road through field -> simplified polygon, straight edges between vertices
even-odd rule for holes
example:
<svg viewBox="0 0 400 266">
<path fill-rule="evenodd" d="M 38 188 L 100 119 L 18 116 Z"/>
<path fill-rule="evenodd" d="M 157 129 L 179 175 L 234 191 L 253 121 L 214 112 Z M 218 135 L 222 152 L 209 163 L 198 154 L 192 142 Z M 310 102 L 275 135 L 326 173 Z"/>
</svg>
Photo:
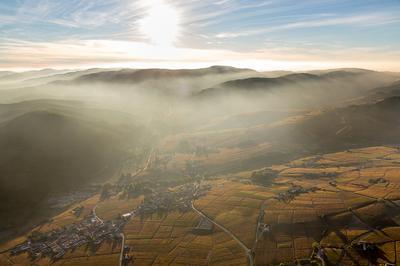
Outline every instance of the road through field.
<svg viewBox="0 0 400 266">
<path fill-rule="evenodd" d="M 144 167 L 137 170 L 133 175 L 134 176 L 136 176 L 143 172 L 143 171 L 147 170 L 151 163 L 152 158 L 154 154 L 154 149 L 151 150 L 151 151 Z M 125 242 L 125 236 L 121 231 L 120 236 L 122 237 L 122 241 L 120 255 L 119 262 L 119 266 L 122 266 L 123 261 L 123 257 Z M 95 211 L 95 207 L 93 210 L 94 215 L 96 216 Z M 133 217 L 132 215 L 131 220 Z M 94 206 L 97 207 L 97 206 L 98 205 Z"/>
<path fill-rule="evenodd" d="M 93 207 L 92 211 L 93 215 L 97 221 L 98 221 L 103 224 L 103 220 L 99 217 L 98 217 L 96 213 L 96 209 L 98 204 L 97 204 Z"/>
<path fill-rule="evenodd" d="M 124 249 L 125 241 L 125 236 L 122 232 L 120 235 L 122 238 L 122 243 L 120 255 L 119 260 L 119 266 L 122 266 L 123 258 Z"/>
<path fill-rule="evenodd" d="M 254 266 L 254 261 L 251 249 L 250 249 L 239 239 L 230 231 L 222 225 L 216 222 L 201 211 L 197 209 L 196 208 L 192 202 L 192 209 L 198 213 L 201 216 L 207 219 L 213 223 L 215 225 L 221 229 L 226 233 L 232 237 L 246 252 L 248 259 L 249 266 Z"/>
</svg>

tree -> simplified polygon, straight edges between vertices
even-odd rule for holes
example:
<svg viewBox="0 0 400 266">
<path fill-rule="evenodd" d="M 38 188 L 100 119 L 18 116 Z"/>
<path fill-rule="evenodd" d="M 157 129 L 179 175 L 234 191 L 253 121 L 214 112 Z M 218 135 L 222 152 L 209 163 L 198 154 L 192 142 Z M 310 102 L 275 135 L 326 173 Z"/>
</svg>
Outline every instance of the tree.
<svg viewBox="0 0 400 266">
<path fill-rule="evenodd" d="M 270 185 L 277 176 L 277 172 L 272 170 L 272 169 L 267 168 L 259 171 L 253 171 L 250 178 L 251 179 L 253 183 L 261 185 L 266 186 Z"/>
<path fill-rule="evenodd" d="M 110 198 L 112 186 L 110 183 L 105 183 L 102 187 L 102 189 L 100 197 L 101 200 L 107 199 L 109 196 Z"/>
</svg>

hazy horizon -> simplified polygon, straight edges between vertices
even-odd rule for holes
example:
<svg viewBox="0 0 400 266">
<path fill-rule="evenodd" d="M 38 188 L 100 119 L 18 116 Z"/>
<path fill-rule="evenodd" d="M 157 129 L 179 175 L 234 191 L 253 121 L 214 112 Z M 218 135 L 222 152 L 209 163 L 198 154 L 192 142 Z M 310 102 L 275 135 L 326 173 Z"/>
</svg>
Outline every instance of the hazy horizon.
<svg viewBox="0 0 400 266">
<path fill-rule="evenodd" d="M 114 66 L 95 66 L 81 67 L 69 68 L 55 67 L 33 68 L 0 68 L 0 72 L 8 72 L 21 73 L 33 71 L 41 71 L 48 70 L 61 71 L 72 72 L 88 70 L 93 69 L 101 69 L 107 71 L 116 71 L 124 69 L 135 70 L 149 70 L 153 69 L 174 70 L 191 70 L 211 68 L 216 66 L 221 67 L 229 67 L 241 69 L 248 69 L 253 70 L 259 72 L 289 72 L 300 73 L 304 72 L 325 71 L 329 71 L 337 70 L 346 69 L 344 70 L 355 69 L 379 72 L 391 72 L 396 73 L 400 72 L 396 69 L 392 71 L 390 70 L 383 70 L 368 68 L 357 67 L 347 66 L 339 67 L 311 68 L 301 68 L 303 69 L 289 68 L 285 69 L 281 68 L 269 68 L 259 69 L 245 66 L 223 65 L 216 64 L 186 65 L 158 65 L 156 64 L 148 66 L 146 65 L 136 67 L 130 66 L 112 67 Z"/>
</svg>

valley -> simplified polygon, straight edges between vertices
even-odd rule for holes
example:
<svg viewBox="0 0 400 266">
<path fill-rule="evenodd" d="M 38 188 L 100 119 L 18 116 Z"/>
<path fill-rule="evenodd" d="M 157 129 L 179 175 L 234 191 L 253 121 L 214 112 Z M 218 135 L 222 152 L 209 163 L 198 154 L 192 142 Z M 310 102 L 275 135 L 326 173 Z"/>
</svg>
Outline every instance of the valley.
<svg viewBox="0 0 400 266">
<path fill-rule="evenodd" d="M 330 0 L 71 0 L 1 0 L 0 5 L 0 266 L 400 266 L 400 1 Z"/>
<path fill-rule="evenodd" d="M 3 165 L 0 169 L 3 174 L 2 212 L 11 218 L 2 222 L 2 231 L 6 233 L 0 245 L 0 264 L 9 265 L 332 265 L 396 264 L 400 208 L 399 180 L 400 166 L 400 149 L 398 145 L 400 95 L 396 95 L 397 75 L 358 70 L 334 70 L 329 72 L 268 77 L 263 73 L 242 69 L 214 67 L 208 69 L 185 71 L 151 71 L 117 70 L 103 72 L 99 69 L 92 73 L 56 74 L 54 79 L 67 74 L 68 80 L 38 86 L 39 94 L 24 95 L 24 102 L 10 94 L 13 103 L 0 104 L 0 130 Z M 189 77 L 205 83 L 182 95 L 172 87 Z M 71 91 L 61 97 L 53 98 L 52 92 L 71 87 Z M 77 95 L 86 94 L 88 86 L 95 92 L 91 101 Z M 215 86 L 206 79 L 219 75 L 222 82 Z M 322 100 L 334 89 L 338 89 L 338 97 Z M 113 93 L 109 86 L 119 78 L 123 79 Z M 52 97 L 42 100 L 41 92 Z M 38 212 L 54 205 L 52 211 Z M 252 75 L 261 76 L 255 80 L 247 78 Z M 114 92 L 125 97 L 116 99 Z M 104 105 L 104 96 L 110 100 Z"/>
</svg>

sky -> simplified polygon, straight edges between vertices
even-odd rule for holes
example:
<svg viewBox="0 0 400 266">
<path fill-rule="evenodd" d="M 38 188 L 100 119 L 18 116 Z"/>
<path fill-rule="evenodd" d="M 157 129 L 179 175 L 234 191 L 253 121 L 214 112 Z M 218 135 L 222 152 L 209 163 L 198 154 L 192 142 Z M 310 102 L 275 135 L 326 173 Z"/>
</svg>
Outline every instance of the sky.
<svg viewBox="0 0 400 266">
<path fill-rule="evenodd" d="M 128 67 L 135 68 L 194 68 L 212 65 L 227 65 L 252 68 L 258 70 L 302 70 L 345 67 L 369 68 L 377 70 L 400 71 L 400 0 L 228 0 L 20 0 L 0 0 L 0 69 L 18 70 L 48 68 Z"/>
</svg>

